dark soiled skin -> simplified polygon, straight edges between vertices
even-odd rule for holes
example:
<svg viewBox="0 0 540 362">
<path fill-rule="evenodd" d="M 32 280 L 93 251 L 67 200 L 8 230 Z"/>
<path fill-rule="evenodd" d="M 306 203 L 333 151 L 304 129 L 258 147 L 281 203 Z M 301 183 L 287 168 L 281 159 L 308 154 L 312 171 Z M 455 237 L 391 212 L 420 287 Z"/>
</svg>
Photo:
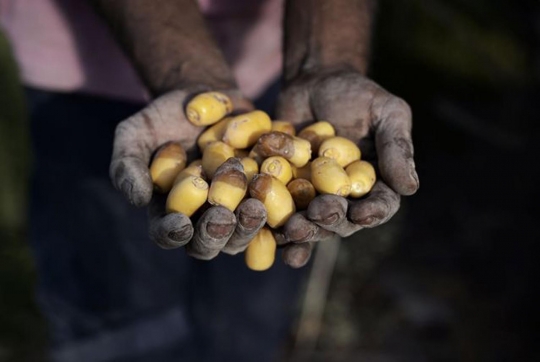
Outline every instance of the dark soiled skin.
<svg viewBox="0 0 540 362">
<path fill-rule="evenodd" d="M 293 268 L 299 268 L 305 266 L 310 259 L 313 247 L 312 243 L 304 243 L 302 244 L 290 244 L 285 247 L 282 254 L 282 258 L 285 263 L 286 264 Z"/>
<path fill-rule="evenodd" d="M 375 1 L 365 0 L 288 0 L 286 8 L 285 32 L 285 86 L 279 98 L 277 113 L 278 118 L 292 122 L 298 129 L 318 120 L 330 121 L 336 129 L 336 134 L 352 140 L 360 146 L 363 156 L 378 165 L 379 179 L 370 194 L 360 200 L 352 200 L 332 195 L 318 196 L 311 202 L 306 213 L 293 216 L 283 228 L 283 238 L 291 243 L 284 253 L 284 259 L 291 266 L 303 265 L 309 256 L 311 248 L 302 244 L 328 239 L 328 233 L 349 236 L 363 228 L 374 227 L 387 221 L 399 210 L 400 196 L 415 194 L 419 186 L 413 155 L 411 110 L 405 101 L 391 94 L 366 77 L 369 50 L 371 19 Z"/>
<path fill-rule="evenodd" d="M 411 136 L 411 111 L 405 102 L 389 93 L 365 76 L 368 59 L 373 0 L 288 0 L 286 5 L 284 78 L 285 86 L 280 96 L 277 112 L 277 118 L 293 122 L 298 129 L 316 120 L 327 120 L 333 124 L 338 134 L 357 142 L 365 155 L 375 155 L 382 178 L 368 197 L 355 201 L 329 196 L 315 198 L 305 213 L 293 216 L 276 237 L 285 248 L 284 260 L 291 266 L 303 266 L 309 258 L 312 242 L 328 239 L 334 232 L 345 237 L 364 227 L 372 227 L 387 221 L 399 208 L 400 195 L 412 195 L 419 186 L 414 166 Z M 113 183 L 133 205 L 142 206 L 150 204 L 150 237 L 163 247 L 168 248 L 186 245 L 189 253 L 195 257 L 206 260 L 215 257 L 221 250 L 233 253 L 243 250 L 247 241 L 265 223 L 266 215 L 261 202 L 245 200 L 234 213 L 222 207 L 212 207 L 204 211 L 194 227 L 190 219 L 180 214 L 164 215 L 163 198 L 153 195 L 148 167 L 152 154 L 162 145 L 172 141 L 181 142 L 191 160 L 196 153 L 196 140 L 202 129 L 192 125 L 185 117 L 184 107 L 193 96 L 201 92 L 215 90 L 226 93 L 232 100 L 235 113 L 253 110 L 252 105 L 239 91 L 229 68 L 206 28 L 195 1 L 188 0 L 92 0 L 135 65 L 141 77 L 155 98 L 145 109 L 120 123 L 116 130 L 110 173 Z"/>
<path fill-rule="evenodd" d="M 257 201 L 244 201 L 234 213 L 220 206 L 208 208 L 199 219 L 194 221 L 182 214 L 164 214 L 165 197 L 153 194 L 153 187 L 148 168 L 152 156 L 159 147 L 171 141 L 178 141 L 186 149 L 190 161 L 197 154 L 196 141 L 203 128 L 193 126 L 186 118 L 184 111 L 186 103 L 197 94 L 206 91 L 219 91 L 229 95 L 233 104 L 233 112 L 238 113 L 254 110 L 251 102 L 244 98 L 238 89 L 230 69 L 207 29 L 195 1 L 189 0 L 91 0 L 131 59 L 154 99 L 145 109 L 118 124 L 116 129 L 110 173 L 113 184 L 135 206 L 149 205 L 150 227 L 150 237 L 160 246 L 168 249 L 187 245 L 188 253 L 196 258 L 208 260 L 214 257 L 223 249 L 232 254 L 242 249 L 264 223 L 266 219 L 263 205 Z M 253 215 L 249 219 L 244 215 Z"/>
</svg>

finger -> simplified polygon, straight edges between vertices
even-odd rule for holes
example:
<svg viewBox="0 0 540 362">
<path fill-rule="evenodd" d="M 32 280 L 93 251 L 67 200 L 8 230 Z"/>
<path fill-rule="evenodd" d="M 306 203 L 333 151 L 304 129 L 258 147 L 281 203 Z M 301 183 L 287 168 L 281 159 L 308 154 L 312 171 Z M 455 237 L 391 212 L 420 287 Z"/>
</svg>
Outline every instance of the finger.
<svg viewBox="0 0 540 362">
<path fill-rule="evenodd" d="M 148 167 L 152 153 L 163 143 L 174 140 L 170 129 L 179 129 L 178 138 L 184 139 L 182 145 L 191 159 L 199 152 L 192 141 L 200 132 L 200 128 L 193 125 L 185 119 L 182 107 L 191 94 L 196 93 L 182 90 L 178 90 L 169 93 L 157 99 L 146 108 L 119 124 L 116 129 L 111 163 L 109 173 L 114 186 L 123 193 L 130 202 L 137 206 L 143 206 L 149 203 L 152 196 L 153 186 Z M 234 112 L 242 112 L 252 110 L 253 106 L 237 89 L 224 91 L 232 100 Z"/>
<path fill-rule="evenodd" d="M 290 244 L 284 247 L 282 255 L 282 258 L 285 264 L 293 268 L 300 268 L 306 265 L 310 258 L 312 253 L 313 245 L 310 243 L 302 243 L 300 244 Z"/>
<path fill-rule="evenodd" d="M 324 241 L 333 237 L 334 233 L 320 227 L 305 217 L 305 212 L 299 212 L 291 216 L 283 228 L 283 232 L 286 240 L 295 243 L 300 243 Z"/>
<path fill-rule="evenodd" d="M 301 128 L 313 121 L 313 116 L 309 104 L 309 95 L 307 91 L 293 86 L 279 96 L 276 108 L 276 115 L 277 119 L 285 120 L 295 124 L 296 128 Z"/>
<path fill-rule="evenodd" d="M 117 190 L 121 191 L 130 203 L 138 207 L 147 205 L 151 199 L 153 188 L 153 186 L 146 161 L 136 156 L 128 156 L 112 161 L 110 168 L 110 174 L 113 181 L 113 184 Z"/>
<path fill-rule="evenodd" d="M 411 136 L 412 122 L 412 117 L 410 108 L 404 100 L 392 96 L 383 102 L 378 102 L 374 103 L 375 131 L 375 140 L 380 172 L 386 183 L 400 195 L 411 195 L 415 193 L 419 186 L 418 176 L 415 169 L 415 165 L 413 157 L 413 145 Z"/>
<path fill-rule="evenodd" d="M 346 199 L 342 197 L 334 195 L 322 195 L 315 198 L 308 207 L 307 214 L 308 219 L 314 222 L 322 228 L 326 230 L 334 232 L 342 237 L 346 237 L 364 228 L 360 225 L 357 225 L 349 221 L 347 217 L 348 204 Z"/>
<path fill-rule="evenodd" d="M 250 242 L 264 225 L 267 219 L 266 211 L 264 205 L 258 199 L 246 199 L 238 207 L 235 212 L 237 224 L 233 234 L 222 250 L 226 254 L 234 255 L 245 250 Z"/>
<path fill-rule="evenodd" d="M 150 201 L 152 196 L 153 186 L 149 171 L 148 166 L 152 152 L 157 148 L 156 140 L 152 136 L 151 123 L 152 125 L 151 117 L 156 115 L 148 108 L 121 122 L 116 128 L 113 149 L 113 153 L 110 168 L 110 177 L 116 189 L 120 190 L 131 203 L 137 206 L 142 206 L 147 205 Z"/>
<path fill-rule="evenodd" d="M 188 243 L 186 248 L 188 255 L 201 260 L 209 260 L 217 256 L 223 247 L 225 246 L 235 229 L 236 223 L 236 217 L 231 211 L 221 206 L 216 206 L 210 208 L 204 212 L 197 223 L 192 241 Z"/>
<path fill-rule="evenodd" d="M 369 228 L 380 225 L 388 221 L 398 210 L 400 206 L 400 195 L 393 190 L 381 181 L 377 181 L 373 188 L 366 198 L 359 200 L 350 202 L 349 211 L 349 217 L 352 222 L 362 227 Z"/>
<path fill-rule="evenodd" d="M 165 195 L 155 194 L 150 203 L 148 211 L 149 215 L 149 233 L 150 239 L 163 249 L 172 249 L 180 247 L 188 243 L 192 237 L 194 230 L 190 219 L 185 215 L 178 213 L 174 213 L 166 214 L 164 208 L 166 197 Z"/>
</svg>

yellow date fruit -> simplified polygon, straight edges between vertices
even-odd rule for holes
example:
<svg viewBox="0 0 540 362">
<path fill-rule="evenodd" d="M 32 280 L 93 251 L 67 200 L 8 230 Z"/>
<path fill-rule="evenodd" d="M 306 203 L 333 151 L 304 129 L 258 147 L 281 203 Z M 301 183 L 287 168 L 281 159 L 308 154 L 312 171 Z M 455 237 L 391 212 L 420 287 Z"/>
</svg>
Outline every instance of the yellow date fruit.
<svg viewBox="0 0 540 362">
<path fill-rule="evenodd" d="M 196 160 L 190 164 L 178 174 L 174 181 L 173 186 L 175 185 L 188 176 L 196 176 L 201 178 L 206 179 L 202 166 L 202 164 L 201 160 Z"/>
<path fill-rule="evenodd" d="M 214 174 L 218 167 L 230 158 L 235 156 L 234 153 L 234 149 L 228 145 L 220 141 L 215 141 L 205 147 L 202 158 L 202 164 L 203 170 L 206 175 L 209 179 L 213 178 Z"/>
<path fill-rule="evenodd" d="M 359 160 L 361 156 L 361 152 L 357 145 L 353 142 L 346 138 L 342 137 L 331 137 L 322 142 L 319 149 L 318 153 L 320 157 L 327 157 L 335 159 L 340 166 L 345 167 L 354 161 Z"/>
<path fill-rule="evenodd" d="M 302 167 L 306 165 L 311 158 L 311 146 L 309 141 L 296 137 L 280 132 L 273 131 L 262 135 L 257 142 L 256 149 L 258 153 L 264 157 L 280 156 L 288 160 L 292 164 L 297 167 Z"/>
<path fill-rule="evenodd" d="M 232 211 L 235 210 L 246 194 L 248 182 L 241 163 L 239 159 L 235 158 L 230 158 L 217 169 L 211 182 L 208 197 L 208 202 L 213 205 L 220 205 Z"/>
<path fill-rule="evenodd" d="M 285 185 L 277 179 L 267 174 L 257 174 L 253 179 L 249 186 L 249 190 L 250 196 L 257 199 L 263 203 L 267 212 L 267 222 L 270 227 L 275 228 L 282 226 L 296 210 L 294 202 L 290 193 Z"/>
<path fill-rule="evenodd" d="M 303 210 L 307 208 L 310 202 L 314 199 L 316 195 L 316 191 L 313 185 L 306 179 L 299 178 L 292 181 L 286 186 L 291 194 L 296 205 L 297 209 Z"/>
<path fill-rule="evenodd" d="M 222 140 L 233 148 L 240 149 L 244 149 L 250 147 L 255 144 L 261 135 L 270 131 L 271 129 L 271 120 L 268 115 L 264 112 L 258 110 L 236 116 L 231 119 L 226 127 Z"/>
<path fill-rule="evenodd" d="M 223 137 L 226 127 L 228 123 L 232 118 L 231 117 L 227 117 L 215 124 L 207 128 L 198 138 L 197 142 L 199 149 L 203 152 L 206 146 L 211 143 L 217 141 L 221 141 Z"/>
<path fill-rule="evenodd" d="M 347 197 L 351 190 L 351 182 L 346 172 L 334 159 L 326 157 L 319 157 L 313 161 L 311 165 L 312 169 L 311 178 L 311 182 L 317 191 L 322 194 L 332 194 L 340 196 Z"/>
<path fill-rule="evenodd" d="M 229 97 L 223 93 L 217 92 L 205 92 L 207 93 L 202 93 L 194 97 L 186 106 L 186 116 L 191 123 L 197 126 L 206 126 L 214 124 L 223 118 L 232 111 L 233 106 Z"/>
<path fill-rule="evenodd" d="M 288 134 L 292 136 L 296 136 L 296 131 L 292 123 L 287 121 L 283 121 L 275 120 L 276 121 L 272 121 L 272 126 L 271 130 L 280 132 Z"/>
<path fill-rule="evenodd" d="M 248 155 L 248 157 L 254 159 L 260 167 L 261 164 L 262 165 L 263 160 L 264 162 L 265 157 L 263 157 L 260 153 L 256 144 L 250 151 Z"/>
<path fill-rule="evenodd" d="M 172 142 L 165 145 L 158 150 L 152 161 L 150 168 L 150 173 L 154 186 L 155 190 L 161 193 L 165 193 L 170 191 L 173 185 L 175 179 L 180 172 L 185 168 L 187 156 L 182 146 L 177 142 Z"/>
<path fill-rule="evenodd" d="M 267 227 L 260 228 L 260 230 L 248 246 L 245 252 L 245 262 L 249 269 L 256 271 L 263 271 L 269 269 L 274 263 L 277 245 L 276 241 L 271 230 Z"/>
<path fill-rule="evenodd" d="M 258 173 L 259 173 L 259 166 L 257 162 L 253 159 L 249 157 L 245 157 L 241 159 L 241 161 L 242 165 L 247 178 L 248 184 L 252 181 L 253 177 Z"/>
<path fill-rule="evenodd" d="M 292 168 L 293 172 L 293 178 L 300 178 L 305 179 L 309 181 L 311 180 L 311 162 L 308 162 L 305 166 L 301 167 L 294 167 Z"/>
<path fill-rule="evenodd" d="M 187 176 L 172 188 L 168 196 L 166 202 L 166 213 L 181 213 L 189 217 L 191 217 L 207 200 L 209 187 L 207 182 L 201 178 L 196 176 Z"/>
<path fill-rule="evenodd" d="M 291 166 L 287 160 L 282 157 L 278 156 L 273 156 L 264 160 L 261 166 L 260 171 L 262 173 L 268 174 L 276 178 L 286 185 L 293 177 Z"/>
<path fill-rule="evenodd" d="M 363 196 L 370 192 L 374 185 L 376 181 L 376 173 L 374 167 L 370 163 L 366 161 L 362 161 L 358 160 L 350 164 L 346 167 L 346 171 L 351 181 L 351 191 L 349 196 L 354 198 L 358 198 Z"/>
<path fill-rule="evenodd" d="M 327 139 L 335 136 L 335 130 L 333 126 L 329 122 L 323 121 L 319 121 L 308 126 L 303 129 L 299 132 L 298 137 L 308 140 L 311 144 L 312 152 L 317 153 L 322 142 Z"/>
</svg>

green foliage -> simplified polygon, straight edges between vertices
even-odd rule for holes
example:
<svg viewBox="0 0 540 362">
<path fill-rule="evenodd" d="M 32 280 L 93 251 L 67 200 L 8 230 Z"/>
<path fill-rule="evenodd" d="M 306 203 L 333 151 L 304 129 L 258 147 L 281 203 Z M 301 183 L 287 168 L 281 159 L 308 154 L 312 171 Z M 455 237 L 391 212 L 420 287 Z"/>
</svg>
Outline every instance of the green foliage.
<svg viewBox="0 0 540 362">
<path fill-rule="evenodd" d="M 19 228 L 24 226 L 28 168 L 28 156 L 29 152 L 27 122 L 22 89 L 17 77 L 17 68 L 9 52 L 9 47 L 6 39 L 0 33 L 0 167 L 0 228 Z"/>
<path fill-rule="evenodd" d="M 44 327 L 34 302 L 34 269 L 26 239 L 26 210 L 28 189 L 29 159 L 28 125 L 24 102 L 24 94 L 18 78 L 16 64 L 11 56 L 6 38 L 0 32 L 0 261 L 0 361 L 36 361 L 44 339 Z"/>
</svg>

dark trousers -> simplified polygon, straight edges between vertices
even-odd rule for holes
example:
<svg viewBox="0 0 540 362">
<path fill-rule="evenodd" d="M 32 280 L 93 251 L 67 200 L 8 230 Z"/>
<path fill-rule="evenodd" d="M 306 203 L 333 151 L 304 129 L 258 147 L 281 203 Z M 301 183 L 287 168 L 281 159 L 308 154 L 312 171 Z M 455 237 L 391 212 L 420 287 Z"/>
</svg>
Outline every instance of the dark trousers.
<svg viewBox="0 0 540 362">
<path fill-rule="evenodd" d="M 30 224 L 30 238 L 38 269 L 37 293 L 40 306 L 49 323 L 52 346 L 52 361 L 82 362 L 117 361 L 150 361 L 157 362 L 180 361 L 275 361 L 290 332 L 290 326 L 297 304 L 303 271 L 287 269 L 279 259 L 270 271 L 259 273 L 247 270 L 242 255 L 235 256 L 221 255 L 209 263 L 187 257 L 183 249 L 163 251 L 148 240 L 146 211 L 130 206 L 111 185 L 108 175 L 115 125 L 140 109 L 142 105 L 77 94 L 64 94 L 27 89 L 31 118 L 34 158 Z M 274 89 L 259 101 L 259 107 L 267 109 L 273 102 Z"/>
</svg>

